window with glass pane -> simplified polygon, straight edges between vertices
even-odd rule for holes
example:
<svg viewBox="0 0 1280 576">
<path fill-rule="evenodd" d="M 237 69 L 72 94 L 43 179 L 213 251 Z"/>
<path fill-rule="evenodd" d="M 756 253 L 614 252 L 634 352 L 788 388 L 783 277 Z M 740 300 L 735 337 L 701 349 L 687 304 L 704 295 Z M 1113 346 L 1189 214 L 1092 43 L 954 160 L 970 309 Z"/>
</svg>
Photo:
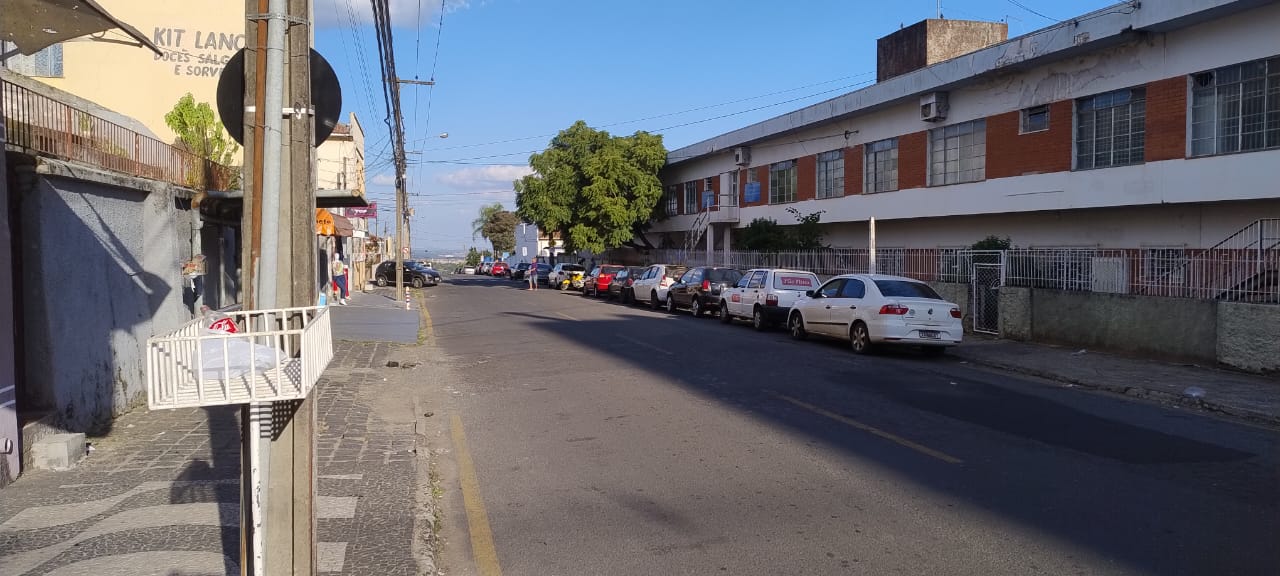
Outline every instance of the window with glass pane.
<svg viewBox="0 0 1280 576">
<path fill-rule="evenodd" d="M 695 182 L 688 182 L 684 184 L 684 196 L 685 214 L 692 214 L 698 212 L 698 200 Z"/>
<path fill-rule="evenodd" d="M 741 192 L 739 181 L 739 172 L 736 170 L 729 173 L 730 185 L 730 190 L 732 191 L 732 195 L 728 199 L 730 202 L 729 206 L 736 206 L 738 203 L 738 197 Z"/>
<path fill-rule="evenodd" d="M 796 201 L 796 182 L 797 176 L 795 160 L 788 161 L 771 164 L 769 174 L 769 204 L 792 202 Z"/>
<path fill-rule="evenodd" d="M 59 78 L 63 77 L 63 47 L 61 43 L 51 45 L 31 55 L 24 55 L 15 53 L 4 60 L 4 66 L 10 70 L 29 77 L 38 77 Z M 15 44 L 8 42 L 0 42 L 0 55 L 11 52 L 17 49 Z"/>
<path fill-rule="evenodd" d="M 678 198 L 679 190 L 679 185 L 668 187 L 666 198 L 666 212 L 668 216 L 673 216 L 678 214 L 679 208 L 679 202 Z"/>
<path fill-rule="evenodd" d="M 890 138 L 865 145 L 864 174 L 864 193 L 872 193 L 898 190 L 898 138 Z"/>
<path fill-rule="evenodd" d="M 1191 156 L 1198 156 L 1256 150 L 1280 147 L 1280 57 L 1264 60 L 1258 60 L 1192 75 L 1191 102 Z"/>
<path fill-rule="evenodd" d="M 1021 118 L 1020 133 L 1027 133 L 1043 131 L 1049 129 L 1049 116 L 1050 114 L 1048 105 L 1040 105 L 1021 110 Z"/>
<path fill-rule="evenodd" d="M 942 127 L 930 130 L 930 161 L 931 165 L 929 186 L 941 185 L 985 180 L 985 156 L 986 148 L 985 119 Z"/>
<path fill-rule="evenodd" d="M 816 199 L 839 197 L 843 195 L 844 183 L 844 166 L 843 149 L 839 149 L 822 153 L 817 155 L 817 182 Z"/>
<path fill-rule="evenodd" d="M 1116 91 L 1081 99 L 1077 103 L 1076 169 L 1086 169 L 1136 164 L 1144 162 L 1145 138 L 1145 89 L 1136 88 Z"/>
</svg>

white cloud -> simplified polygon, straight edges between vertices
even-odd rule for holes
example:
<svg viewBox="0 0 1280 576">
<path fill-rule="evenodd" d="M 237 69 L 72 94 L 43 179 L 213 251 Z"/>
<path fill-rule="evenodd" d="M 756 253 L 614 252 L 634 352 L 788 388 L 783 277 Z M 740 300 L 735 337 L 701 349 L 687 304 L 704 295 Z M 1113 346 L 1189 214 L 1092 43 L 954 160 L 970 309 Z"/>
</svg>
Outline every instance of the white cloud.
<svg viewBox="0 0 1280 576">
<path fill-rule="evenodd" d="M 391 173 L 381 173 L 374 176 L 371 181 L 373 185 L 388 186 L 395 186 L 395 175 Z"/>
<path fill-rule="evenodd" d="M 314 0 L 315 21 L 319 27 L 349 26 L 353 17 L 357 25 L 372 24 L 373 16 L 370 0 Z M 396 27 L 416 27 L 419 16 L 418 9 L 421 5 L 422 12 L 420 18 L 424 26 L 434 26 L 438 19 L 441 2 L 434 0 L 389 0 L 392 25 Z M 446 0 L 445 9 L 449 13 L 468 8 L 471 0 Z"/>
<path fill-rule="evenodd" d="M 437 182 L 457 189 L 474 190 L 499 189 L 511 190 L 512 182 L 534 171 L 528 166 L 520 165 L 498 165 L 494 166 L 484 166 L 470 167 L 444 173 L 437 176 Z"/>
</svg>

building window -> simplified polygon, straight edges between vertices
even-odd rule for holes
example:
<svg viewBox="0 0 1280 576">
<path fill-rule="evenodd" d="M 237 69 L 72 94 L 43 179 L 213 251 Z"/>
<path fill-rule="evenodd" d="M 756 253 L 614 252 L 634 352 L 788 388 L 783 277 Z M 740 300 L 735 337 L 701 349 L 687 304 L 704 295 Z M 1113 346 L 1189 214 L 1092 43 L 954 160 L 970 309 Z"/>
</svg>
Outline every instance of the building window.
<svg viewBox="0 0 1280 576">
<path fill-rule="evenodd" d="M 1048 130 L 1049 129 L 1050 111 L 1048 105 L 1041 105 L 1023 109 L 1021 113 L 1020 134 L 1024 134 Z"/>
<path fill-rule="evenodd" d="M 3 61 L 4 66 L 14 72 L 30 77 L 42 77 L 59 78 L 63 77 L 63 44 L 53 44 L 29 56 L 16 53 Z M 0 55 L 17 49 L 15 44 L 7 42 L 0 42 Z"/>
<path fill-rule="evenodd" d="M 870 143 L 865 145 L 864 174 L 864 193 L 872 193 L 898 190 L 898 138 L 891 138 Z"/>
<path fill-rule="evenodd" d="M 792 202 L 796 201 L 797 175 L 796 164 L 794 160 L 771 164 L 769 174 L 769 203 L 774 204 Z"/>
<path fill-rule="evenodd" d="M 693 181 L 684 183 L 684 198 L 685 214 L 693 214 L 698 212 L 698 203 L 697 192 L 695 188 L 696 184 Z"/>
<path fill-rule="evenodd" d="M 739 171 L 735 170 L 730 172 L 729 171 L 730 190 L 733 192 L 726 198 L 731 201 L 730 206 L 736 206 L 738 203 L 738 196 L 740 193 L 740 186 L 739 184 L 740 180 Z"/>
<path fill-rule="evenodd" d="M 679 203 L 678 199 L 679 189 L 679 185 L 673 185 L 668 188 L 666 195 L 666 214 L 669 216 L 674 216 L 678 214 L 679 210 Z"/>
<path fill-rule="evenodd" d="M 1191 156 L 1199 156 L 1257 150 L 1280 147 L 1280 57 L 1234 65 L 1193 75 L 1191 95 Z"/>
<path fill-rule="evenodd" d="M 816 198 L 820 199 L 827 198 L 833 198 L 843 196 L 844 184 L 844 167 L 843 148 L 822 153 L 817 155 L 817 183 Z"/>
<path fill-rule="evenodd" d="M 1144 161 L 1145 136 L 1145 89 L 1135 88 L 1101 94 L 1077 100 L 1076 169 L 1088 169 L 1137 164 Z"/>
<path fill-rule="evenodd" d="M 930 130 L 931 150 L 930 159 L 931 165 L 929 186 L 981 181 L 985 179 L 985 157 L 986 147 L 985 119 L 942 127 Z"/>
</svg>

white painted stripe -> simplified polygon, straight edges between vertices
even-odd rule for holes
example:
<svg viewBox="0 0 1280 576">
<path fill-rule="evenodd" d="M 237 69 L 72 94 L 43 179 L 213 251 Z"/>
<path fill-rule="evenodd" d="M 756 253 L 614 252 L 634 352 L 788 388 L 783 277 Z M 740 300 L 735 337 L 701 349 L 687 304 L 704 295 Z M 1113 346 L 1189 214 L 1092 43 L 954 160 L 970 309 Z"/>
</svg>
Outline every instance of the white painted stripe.
<svg viewBox="0 0 1280 576">
<path fill-rule="evenodd" d="M 324 479 L 349 480 L 361 480 L 364 476 L 361 474 L 343 474 L 339 475 L 319 475 L 319 478 Z"/>
<path fill-rule="evenodd" d="M 317 542 L 317 571 L 322 573 L 337 572 L 341 572 L 345 562 L 345 555 L 348 544 L 347 542 Z"/>
<path fill-rule="evenodd" d="M 673 356 L 672 352 L 666 350 L 653 345 L 630 337 L 622 334 L 617 334 L 618 337 L 634 344 L 668 356 Z"/>
<path fill-rule="evenodd" d="M 340 518 L 347 519 L 354 518 L 355 514 L 358 497 L 340 497 L 316 496 L 315 503 L 317 518 L 325 519 Z"/>
<path fill-rule="evenodd" d="M 94 483 L 72 484 L 59 485 L 59 489 L 71 489 L 84 488 L 106 486 L 110 486 L 115 484 L 113 483 Z"/>
<path fill-rule="evenodd" d="M 557 312 L 557 314 L 569 320 L 573 321 L 577 321 L 577 318 L 575 318 L 569 315 L 562 312 Z"/>
<path fill-rule="evenodd" d="M 0 394 L 1 394 L 15 390 L 16 386 L 17 385 L 12 385 L 2 388 L 0 388 Z"/>
<path fill-rule="evenodd" d="M 16 400 L 12 400 L 2 403 L 0 403 L 0 408 L 4 408 L 15 405 L 16 404 Z"/>
</svg>

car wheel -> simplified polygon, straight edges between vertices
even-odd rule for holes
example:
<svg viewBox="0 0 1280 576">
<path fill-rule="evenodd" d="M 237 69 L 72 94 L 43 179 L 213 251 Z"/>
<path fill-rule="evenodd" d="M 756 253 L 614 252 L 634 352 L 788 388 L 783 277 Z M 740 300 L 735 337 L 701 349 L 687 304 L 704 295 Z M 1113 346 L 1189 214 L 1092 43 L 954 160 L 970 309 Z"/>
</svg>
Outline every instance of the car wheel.
<svg viewBox="0 0 1280 576">
<path fill-rule="evenodd" d="M 946 347 L 942 346 L 923 346 L 922 349 L 922 353 L 927 357 L 940 357 L 944 355 L 946 351 Z"/>
<path fill-rule="evenodd" d="M 413 279 L 411 284 L 414 288 L 419 289 L 424 286 L 424 282 L 422 278 L 418 277 Z"/>
<path fill-rule="evenodd" d="M 792 338 L 796 340 L 805 340 L 807 336 L 802 317 L 800 313 L 793 313 L 789 320 L 789 331 Z"/>
<path fill-rule="evenodd" d="M 753 328 L 758 331 L 763 331 L 768 328 L 767 323 L 764 317 L 763 309 L 757 305 L 753 311 L 752 322 Z"/>
<path fill-rule="evenodd" d="M 726 301 L 721 300 L 719 307 L 719 318 L 722 323 L 727 324 L 731 323 L 732 317 L 727 310 L 727 305 Z"/>
<path fill-rule="evenodd" d="M 691 314 L 695 317 L 699 317 L 703 316 L 704 312 L 703 307 L 701 303 L 700 298 L 695 297 L 691 304 Z"/>
<path fill-rule="evenodd" d="M 854 352 L 858 354 L 866 354 L 870 352 L 872 348 L 872 344 L 868 330 L 865 324 L 860 321 L 855 323 L 851 329 L 850 338 L 851 346 Z"/>
<path fill-rule="evenodd" d="M 673 313 L 677 312 L 677 307 L 674 300 L 673 296 L 668 295 L 665 305 L 666 309 L 668 313 Z"/>
<path fill-rule="evenodd" d="M 375 282 L 378 287 L 386 287 L 388 284 L 388 280 L 383 276 L 378 276 Z"/>
<path fill-rule="evenodd" d="M 649 301 L 650 307 L 653 310 L 658 310 L 661 304 L 657 297 L 656 291 L 652 291 Z"/>
</svg>

